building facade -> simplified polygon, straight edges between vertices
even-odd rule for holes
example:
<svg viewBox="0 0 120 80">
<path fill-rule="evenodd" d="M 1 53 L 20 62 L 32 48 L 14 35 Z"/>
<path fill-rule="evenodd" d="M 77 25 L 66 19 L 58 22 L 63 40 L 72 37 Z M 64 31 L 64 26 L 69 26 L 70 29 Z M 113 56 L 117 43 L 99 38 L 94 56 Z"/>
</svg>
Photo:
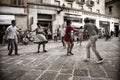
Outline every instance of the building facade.
<svg viewBox="0 0 120 80">
<path fill-rule="evenodd" d="M 106 14 L 113 17 L 120 18 L 120 9 L 119 11 L 120 7 L 120 0 L 106 0 L 105 3 L 106 6 L 105 7 L 106 9 L 105 10 Z M 119 25 L 120 27 L 120 21 L 118 22 L 116 22 L 112 23 L 112 26 L 115 26 L 113 28 L 115 32 L 115 35 L 118 36 L 118 32 L 120 29 Z"/>
<path fill-rule="evenodd" d="M 57 26 L 62 26 L 63 23 L 68 19 L 72 20 L 72 26 L 75 27 L 79 28 L 79 27 L 84 25 L 84 23 L 83 21 L 85 17 L 89 17 L 92 21 L 95 25 L 96 24 L 99 29 L 103 29 L 107 28 L 109 31 L 113 30 L 114 32 L 114 23 L 119 23 L 119 21 L 120 19 L 115 17 L 115 18 L 105 14 L 105 0 L 48 0 L 34 0 L 36 1 L 30 0 L 28 4 L 29 8 L 29 20 L 29 25 L 33 30 L 36 26 L 36 23 L 39 22 L 44 26 L 48 27 L 49 26 L 51 30 L 50 29 L 51 33 L 55 33 L 53 32 L 59 27 Z"/>
<path fill-rule="evenodd" d="M 10 24 L 10 20 L 15 19 L 17 22 L 17 26 L 25 30 L 25 29 L 29 28 L 34 29 L 37 27 L 36 24 L 38 22 L 40 22 L 42 26 L 49 27 L 49 32 L 52 39 L 53 35 L 53 34 L 58 27 L 63 25 L 64 22 L 69 19 L 72 20 L 72 26 L 75 27 L 79 28 L 79 27 L 84 25 L 84 19 L 85 17 L 89 17 L 92 21 L 95 25 L 96 24 L 99 29 L 101 29 L 108 28 L 110 32 L 112 29 L 114 32 L 114 23 L 119 23 L 120 19 L 115 17 L 111 17 L 111 15 L 106 15 L 105 8 L 105 0 L 0 0 L 0 24 L 1 26 L 5 25 L 9 25 Z"/>
<path fill-rule="evenodd" d="M 4 25 L 6 27 L 10 25 L 11 24 L 11 20 L 14 20 L 12 19 L 16 20 L 17 24 L 18 27 L 22 29 L 26 29 L 27 25 L 27 0 L 0 0 L 0 30 Z"/>
</svg>

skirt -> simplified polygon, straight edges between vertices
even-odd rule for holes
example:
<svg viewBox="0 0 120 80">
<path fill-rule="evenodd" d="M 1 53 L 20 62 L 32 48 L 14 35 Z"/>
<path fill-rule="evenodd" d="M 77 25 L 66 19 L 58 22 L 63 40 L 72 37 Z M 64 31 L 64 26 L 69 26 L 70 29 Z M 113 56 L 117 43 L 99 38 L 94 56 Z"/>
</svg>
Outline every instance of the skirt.
<svg viewBox="0 0 120 80">
<path fill-rule="evenodd" d="M 47 43 L 48 42 L 46 38 L 43 34 L 37 34 L 33 36 L 34 40 L 34 43 L 41 44 L 39 43 L 43 44 L 41 43 Z"/>
</svg>

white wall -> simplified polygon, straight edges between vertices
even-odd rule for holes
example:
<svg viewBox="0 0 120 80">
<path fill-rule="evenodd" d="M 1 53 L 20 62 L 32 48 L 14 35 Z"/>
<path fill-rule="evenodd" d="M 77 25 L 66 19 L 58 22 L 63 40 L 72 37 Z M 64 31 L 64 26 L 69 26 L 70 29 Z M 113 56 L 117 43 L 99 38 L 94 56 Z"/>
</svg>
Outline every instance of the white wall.
<svg viewBox="0 0 120 80">
<path fill-rule="evenodd" d="M 29 13 L 28 18 L 29 16 L 29 28 L 30 26 L 30 20 L 32 16 L 33 18 L 33 25 L 32 23 L 31 27 L 33 31 L 37 26 L 36 24 L 37 22 L 37 9 L 29 8 Z"/>
</svg>

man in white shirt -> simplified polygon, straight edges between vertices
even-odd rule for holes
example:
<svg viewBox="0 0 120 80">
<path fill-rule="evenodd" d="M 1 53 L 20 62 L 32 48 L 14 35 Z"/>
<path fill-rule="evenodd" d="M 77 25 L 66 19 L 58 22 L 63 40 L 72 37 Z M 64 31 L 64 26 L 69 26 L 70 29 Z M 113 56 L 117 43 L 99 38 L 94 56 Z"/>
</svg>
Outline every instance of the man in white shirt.
<svg viewBox="0 0 120 80">
<path fill-rule="evenodd" d="M 11 24 L 6 30 L 6 35 L 8 40 L 9 46 L 10 46 L 8 55 L 11 56 L 13 51 L 13 46 L 15 49 L 15 55 L 19 55 L 18 52 L 18 47 L 16 42 L 17 36 L 17 31 L 16 22 L 17 21 L 13 20 L 12 19 Z"/>
</svg>

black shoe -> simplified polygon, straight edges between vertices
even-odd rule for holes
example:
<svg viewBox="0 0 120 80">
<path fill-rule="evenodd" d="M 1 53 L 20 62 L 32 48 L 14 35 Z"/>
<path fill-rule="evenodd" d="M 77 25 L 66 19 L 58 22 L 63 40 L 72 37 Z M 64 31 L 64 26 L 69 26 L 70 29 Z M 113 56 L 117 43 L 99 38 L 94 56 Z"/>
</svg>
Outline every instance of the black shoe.
<svg viewBox="0 0 120 80">
<path fill-rule="evenodd" d="M 43 52 L 47 52 L 47 50 L 43 50 Z"/>
<path fill-rule="evenodd" d="M 14 55 L 19 56 L 21 54 L 16 54 Z"/>
<path fill-rule="evenodd" d="M 8 54 L 8 56 L 12 56 L 12 54 Z"/>
<path fill-rule="evenodd" d="M 39 53 L 39 51 L 36 52 Z"/>
<path fill-rule="evenodd" d="M 74 54 L 70 52 L 71 55 L 75 55 Z"/>
</svg>

